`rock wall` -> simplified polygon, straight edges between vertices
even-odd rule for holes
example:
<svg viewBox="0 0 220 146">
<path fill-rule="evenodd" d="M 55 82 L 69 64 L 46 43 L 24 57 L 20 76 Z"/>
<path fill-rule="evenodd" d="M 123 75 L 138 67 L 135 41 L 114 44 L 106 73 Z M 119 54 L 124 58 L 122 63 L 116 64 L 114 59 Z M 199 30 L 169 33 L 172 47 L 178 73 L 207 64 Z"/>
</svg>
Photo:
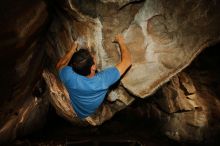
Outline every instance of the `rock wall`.
<svg viewBox="0 0 220 146">
<path fill-rule="evenodd" d="M 178 141 L 195 141 L 199 142 L 210 141 L 215 141 L 214 137 L 218 135 L 219 131 L 219 120 L 220 116 L 218 114 L 220 110 L 219 105 L 220 104 L 219 100 L 220 94 L 219 95 L 220 84 L 218 76 L 219 72 L 218 64 L 220 61 L 218 56 L 219 52 L 219 45 L 209 48 L 211 50 L 206 50 L 186 69 L 180 73 L 175 76 L 167 83 L 154 95 L 154 99 L 150 104 L 146 104 L 145 108 L 141 108 L 148 112 L 147 116 L 159 121 L 158 124 L 162 127 L 161 130 L 164 133 L 169 137 Z M 212 58 L 210 61 L 210 56 Z"/>
<path fill-rule="evenodd" d="M 35 104 L 41 96 L 39 105 L 44 107 L 42 112 L 38 107 L 36 111 L 41 111 L 42 114 L 36 114 L 33 118 L 38 118 L 47 114 L 48 99 L 56 109 L 58 114 L 76 124 L 80 124 L 72 109 L 69 102 L 68 94 L 59 80 L 55 69 L 55 65 L 58 60 L 70 47 L 71 42 L 77 41 L 80 47 L 86 47 L 96 56 L 99 70 L 112 66 L 119 62 L 120 58 L 120 53 L 117 45 L 112 42 L 116 33 L 123 33 L 128 47 L 132 54 L 132 58 L 133 62 L 132 66 L 119 84 L 112 89 L 107 98 L 106 105 L 111 108 L 105 116 L 98 114 L 102 119 L 90 118 L 89 123 L 93 125 L 99 125 L 110 118 L 117 112 L 129 105 L 137 98 L 146 98 L 153 94 L 158 88 L 162 86 L 163 99 L 156 101 L 161 108 L 154 108 L 157 112 L 165 111 L 165 113 L 176 113 L 171 116 L 166 114 L 162 114 L 169 120 L 164 127 L 166 127 L 164 131 L 170 138 L 177 140 L 203 140 L 203 135 L 206 130 L 209 116 L 206 111 L 211 107 L 206 105 L 206 102 L 201 95 L 198 95 L 190 76 L 184 73 L 179 73 L 192 62 L 203 49 L 218 42 L 220 38 L 220 12 L 219 14 L 220 2 L 213 0 L 212 1 L 206 0 L 192 1 L 184 0 L 180 1 L 174 0 L 170 1 L 162 0 L 122 0 L 118 1 L 110 0 L 99 0 L 95 1 L 87 0 L 82 1 L 74 0 L 39 1 L 34 0 L 30 1 L 23 0 L 20 2 L 2 2 L 1 8 L 3 13 L 1 27 L 6 29 L 1 31 L 0 43 L 2 71 L 0 76 L 2 92 L 1 114 L 0 131 L 0 139 L 6 140 L 11 138 L 14 139 L 19 132 L 19 120 L 23 119 L 21 115 L 28 112 L 31 113 L 32 100 Z M 195 137 L 187 135 L 193 128 L 188 128 L 186 123 L 200 127 L 194 130 Z M 196 109 L 192 114 L 189 112 L 181 114 L 175 112 L 180 111 L 190 111 Z M 47 84 L 44 88 L 44 81 L 42 81 L 42 76 Z M 184 126 L 177 131 L 172 130 Z M 163 85 L 170 80 L 170 84 Z M 11 132 L 11 127 L 15 127 L 17 125 Z"/>
<path fill-rule="evenodd" d="M 1 20 L 0 25 L 1 29 L 0 34 L 0 64 L 1 68 L 0 79 L 1 83 L 0 84 L 1 99 L 0 106 L 0 143 L 13 139 L 19 136 L 22 136 L 39 128 L 45 123 L 45 119 L 48 109 L 49 104 L 48 100 L 44 95 L 44 91 L 45 85 L 41 75 L 46 57 L 45 56 L 45 50 L 42 48 L 43 36 L 48 28 L 49 24 L 47 5 L 44 1 L 27 0 L 15 1 L 9 0 L 9 1 L 0 1 L 0 18 Z"/>
<path fill-rule="evenodd" d="M 68 49 L 67 45 L 75 39 L 82 46 L 88 47 L 94 54 L 97 58 L 99 70 L 115 64 L 119 61 L 120 54 L 112 42 L 115 34 L 120 33 L 124 34 L 128 47 L 132 54 L 133 63 L 131 68 L 127 73 L 122 80 L 121 88 L 117 88 L 112 91 L 114 94 L 109 94 L 110 98 L 114 95 L 117 101 L 124 103 L 122 108 L 131 103 L 135 97 L 145 98 L 155 92 L 155 90 L 184 68 L 189 65 L 194 58 L 206 47 L 219 41 L 219 14 L 217 13 L 219 6 L 218 2 L 202 1 L 197 2 L 181 1 L 182 2 L 174 1 L 170 2 L 164 1 L 154 1 L 149 0 L 145 1 L 140 1 L 133 3 L 135 1 L 123 1 L 123 3 L 111 1 L 98 1 L 94 2 L 90 1 L 83 2 L 73 1 L 57 1 L 62 6 L 56 9 L 55 20 L 50 28 L 51 34 L 48 36 L 54 49 L 60 50 L 55 54 L 53 54 L 49 45 L 48 51 L 52 60 L 56 60 L 64 54 L 64 51 Z M 124 97 L 124 92 L 128 92 L 128 96 Z"/>
</svg>

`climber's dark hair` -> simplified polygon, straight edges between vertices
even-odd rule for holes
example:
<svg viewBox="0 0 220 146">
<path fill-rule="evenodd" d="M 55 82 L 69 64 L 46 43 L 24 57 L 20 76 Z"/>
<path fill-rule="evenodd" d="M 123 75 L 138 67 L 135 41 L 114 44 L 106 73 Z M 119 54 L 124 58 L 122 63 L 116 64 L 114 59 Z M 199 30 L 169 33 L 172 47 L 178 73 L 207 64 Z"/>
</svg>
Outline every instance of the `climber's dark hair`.
<svg viewBox="0 0 220 146">
<path fill-rule="evenodd" d="M 82 48 L 80 49 L 76 52 L 73 55 L 68 65 L 71 66 L 72 66 L 73 70 L 74 71 L 79 74 L 85 76 L 89 75 L 91 71 L 91 68 L 94 63 L 93 57 L 92 57 L 90 53 L 87 49 Z"/>
</svg>

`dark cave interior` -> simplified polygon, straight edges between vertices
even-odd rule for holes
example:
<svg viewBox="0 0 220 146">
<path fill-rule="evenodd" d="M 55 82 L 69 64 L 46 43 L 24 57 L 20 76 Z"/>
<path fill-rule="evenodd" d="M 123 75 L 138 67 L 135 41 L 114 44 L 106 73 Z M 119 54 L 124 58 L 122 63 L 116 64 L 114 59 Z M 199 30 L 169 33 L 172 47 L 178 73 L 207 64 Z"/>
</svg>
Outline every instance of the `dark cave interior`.
<svg viewBox="0 0 220 146">
<path fill-rule="evenodd" d="M 115 115 L 113 118 L 102 125 L 97 127 L 81 127 L 75 126 L 70 123 L 57 115 L 53 107 L 51 105 L 50 108 L 49 113 L 46 119 L 46 124 L 42 128 L 27 136 L 23 137 L 19 137 L 9 145 L 23 146 L 24 145 L 45 145 L 50 146 L 54 145 L 81 146 L 108 146 L 112 145 L 129 146 L 142 146 L 146 145 L 151 146 L 156 146 L 160 145 L 169 146 L 179 145 L 184 146 L 188 145 L 191 146 L 203 146 L 209 144 L 218 146 L 220 143 L 219 138 L 220 132 L 214 134 L 213 137 L 209 137 L 206 141 L 202 141 L 201 143 L 180 143 L 167 138 L 164 135 L 160 134 L 160 127 L 154 119 L 148 119 L 144 110 L 142 110 L 157 99 L 157 93 L 148 98 L 142 100 L 138 99 L 133 103 L 125 109 Z M 197 87 L 202 91 L 204 86 L 208 87 L 210 93 L 219 98 L 217 99 L 220 100 L 220 77 L 219 79 L 220 69 L 219 65 L 220 63 L 220 56 L 219 58 L 220 50 L 220 43 L 205 49 L 184 71 L 189 73 L 197 83 Z M 218 114 L 217 112 L 212 114 Z M 204 93 L 208 91 L 206 90 Z"/>
<path fill-rule="evenodd" d="M 202 0 L 198 2 L 188 1 L 177 1 L 169 2 L 162 0 L 157 2 L 153 1 L 149 1 L 148 5 L 144 5 L 146 1 L 142 0 L 125 0 L 119 1 L 103 0 L 89 1 L 72 0 L 68 1 L 58 0 L 54 1 L 50 0 L 27 0 L 15 1 L 9 0 L 0 2 L 0 27 L 2 28 L 0 34 L 0 63 L 1 67 L 0 80 L 1 95 L 0 110 L 0 145 L 7 145 L 24 146 L 28 145 L 45 146 L 118 146 L 156 146 L 160 145 L 167 146 L 199 146 L 212 145 L 216 146 L 220 145 L 219 135 L 220 137 L 220 75 L 220 49 L 218 26 L 220 23 L 218 13 L 220 6 L 217 1 Z M 175 70 L 175 66 L 174 59 L 179 55 L 172 52 L 180 48 L 187 52 L 194 49 L 203 43 L 213 44 L 206 48 L 192 61 L 190 65 L 174 76 L 169 81 L 164 84 L 153 94 L 146 98 L 141 98 L 132 93 L 127 92 L 122 85 L 120 91 L 122 96 L 128 96 L 135 99 L 131 104 L 115 114 L 112 118 L 101 125 L 96 127 L 90 126 L 80 127 L 60 116 L 56 113 L 57 109 L 49 101 L 49 91 L 45 81 L 42 76 L 44 68 L 53 70 L 53 67 L 58 58 L 65 52 L 67 47 L 72 40 L 86 38 L 89 45 L 93 47 L 101 47 L 97 43 L 101 38 L 103 50 L 94 50 L 99 53 L 106 52 L 108 57 L 104 55 L 100 57 L 102 62 L 109 60 L 114 62 L 118 56 L 117 51 L 112 51 L 113 45 L 108 39 L 112 37 L 114 33 L 123 32 L 131 27 L 130 35 L 127 36 L 128 40 L 133 40 L 130 44 L 134 49 L 133 55 L 137 63 L 146 59 L 142 56 L 146 51 L 141 49 L 145 39 L 140 28 L 140 23 L 133 25 L 136 17 L 143 8 L 150 10 L 143 13 L 144 21 L 151 28 L 146 28 L 154 41 L 146 43 L 156 42 L 158 46 L 162 44 L 168 45 L 165 51 L 172 60 L 164 60 Z M 158 113 L 152 110 L 153 105 L 158 106 L 158 101 L 162 98 L 161 93 L 164 87 L 171 84 L 172 80 L 182 72 L 186 73 L 191 79 L 199 96 L 202 97 L 202 107 L 195 107 L 194 111 L 205 111 L 200 117 L 193 113 L 190 118 L 197 124 L 194 125 L 188 120 L 185 122 L 193 128 L 192 132 L 199 131 L 195 137 L 194 141 L 188 140 L 186 136 L 175 140 L 165 135 L 163 124 L 162 116 L 158 118 Z M 166 113 L 163 108 L 158 107 L 170 120 L 176 113 Z M 167 20 L 157 14 L 164 10 L 167 16 Z M 181 48 L 186 41 L 189 41 L 190 47 Z M 171 44 L 179 41 L 180 46 L 175 48 Z M 177 130 L 181 124 L 171 122 Z M 187 95 L 192 95 L 183 87 L 183 92 Z M 185 109 L 174 112 L 181 113 L 188 112 Z M 102 37 L 98 38 L 100 29 L 101 28 Z M 195 138 L 200 136 L 204 139 L 201 141 Z M 171 33 L 167 33 L 165 29 L 170 29 Z M 178 118 L 184 122 L 184 116 Z M 190 130 L 186 128 L 186 133 L 190 134 Z M 147 12 L 152 16 L 149 19 Z M 150 24 L 146 21 L 151 20 L 151 26 Z M 179 59 L 184 62 L 184 57 Z M 190 7 L 185 11 L 184 7 Z M 193 47 L 192 43 L 198 45 Z M 164 49 L 158 51 L 163 53 Z M 207 38 L 203 35 L 207 33 Z M 172 47 L 176 49 L 170 51 Z M 148 43 L 146 48 L 150 46 Z M 185 54 L 185 58 L 189 57 Z M 167 106 L 165 101 L 164 106 Z"/>
</svg>

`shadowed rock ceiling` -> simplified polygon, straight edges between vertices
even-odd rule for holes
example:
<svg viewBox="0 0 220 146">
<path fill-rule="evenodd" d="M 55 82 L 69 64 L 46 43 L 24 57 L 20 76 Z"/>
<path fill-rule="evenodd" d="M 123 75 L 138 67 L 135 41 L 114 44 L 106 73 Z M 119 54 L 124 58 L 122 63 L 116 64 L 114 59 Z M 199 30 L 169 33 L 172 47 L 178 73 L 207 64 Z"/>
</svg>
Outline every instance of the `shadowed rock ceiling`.
<svg viewBox="0 0 220 146">
<path fill-rule="evenodd" d="M 219 81 L 218 52 L 220 36 L 220 3 L 216 0 L 202 0 L 194 1 L 184 0 L 180 1 L 176 0 L 167 1 L 163 0 L 98 0 L 94 1 L 88 0 L 59 0 L 53 1 L 47 0 L 27 0 L 15 1 L 9 0 L 0 2 L 0 52 L 1 71 L 0 76 L 1 99 L 0 108 L 0 142 L 8 141 L 32 132 L 45 124 L 45 117 L 49 114 L 48 109 L 51 104 L 56 110 L 57 114 L 75 125 L 100 125 L 109 120 L 118 112 L 133 104 L 137 100 L 142 101 L 144 106 L 139 105 L 144 117 L 155 119 L 162 125 L 161 131 L 170 138 L 179 141 L 203 141 L 209 132 L 220 130 L 217 125 L 219 109 Z M 77 41 L 80 47 L 87 47 L 96 57 L 99 70 L 115 65 L 120 59 L 120 53 L 117 45 L 112 42 L 117 33 L 123 33 L 127 45 L 132 55 L 132 66 L 119 83 L 112 88 L 103 104 L 103 108 L 107 114 L 103 115 L 99 111 L 86 123 L 79 121 L 72 109 L 67 91 L 58 78 L 55 66 L 59 58 L 63 56 L 73 41 Z M 146 100 L 150 97 L 151 102 L 145 105 Z"/>
</svg>

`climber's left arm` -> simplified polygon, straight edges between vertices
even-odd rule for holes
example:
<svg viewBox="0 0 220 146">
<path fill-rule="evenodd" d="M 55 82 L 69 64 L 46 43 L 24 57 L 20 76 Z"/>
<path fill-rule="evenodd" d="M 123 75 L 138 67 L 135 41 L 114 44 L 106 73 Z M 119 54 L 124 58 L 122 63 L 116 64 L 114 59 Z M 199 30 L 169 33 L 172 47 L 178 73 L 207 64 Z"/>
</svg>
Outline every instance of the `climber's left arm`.
<svg viewBox="0 0 220 146">
<path fill-rule="evenodd" d="M 72 45 L 71 49 L 61 58 L 59 60 L 57 64 L 56 65 L 56 69 L 58 70 L 67 65 L 68 65 L 69 62 L 74 52 L 75 52 L 78 45 L 75 41 Z"/>
</svg>

